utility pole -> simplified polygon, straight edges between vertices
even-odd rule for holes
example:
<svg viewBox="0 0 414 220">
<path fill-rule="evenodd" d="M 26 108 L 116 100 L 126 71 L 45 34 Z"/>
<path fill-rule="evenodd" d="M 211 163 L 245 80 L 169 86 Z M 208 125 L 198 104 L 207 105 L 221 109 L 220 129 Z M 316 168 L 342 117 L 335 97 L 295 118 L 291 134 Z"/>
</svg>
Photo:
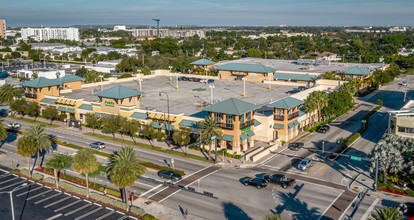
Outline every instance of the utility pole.
<svg viewBox="0 0 414 220">
<path fill-rule="evenodd" d="M 273 74 L 269 73 L 268 72 L 269 80 L 269 87 L 268 88 L 270 92 L 271 90 L 271 75 Z"/>
<path fill-rule="evenodd" d="M 169 74 L 169 81 L 172 81 L 172 75 L 171 77 L 172 72 L 171 74 L 172 66 L 169 66 L 169 71 L 170 69 Z"/>
</svg>

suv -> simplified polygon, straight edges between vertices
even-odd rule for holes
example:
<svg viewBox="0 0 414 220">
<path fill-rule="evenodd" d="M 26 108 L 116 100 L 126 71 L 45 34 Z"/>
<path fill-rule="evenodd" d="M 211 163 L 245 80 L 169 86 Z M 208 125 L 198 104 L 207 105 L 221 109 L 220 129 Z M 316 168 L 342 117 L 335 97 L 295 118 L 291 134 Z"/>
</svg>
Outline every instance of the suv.
<svg viewBox="0 0 414 220">
<path fill-rule="evenodd" d="M 159 171 L 158 174 L 159 177 L 164 179 L 168 179 L 173 181 L 177 181 L 182 179 L 182 176 L 178 174 L 173 171 L 167 170 L 163 170 L 165 171 Z"/>
<path fill-rule="evenodd" d="M 299 162 L 298 168 L 302 170 L 305 170 L 312 166 L 312 159 L 308 158 L 303 159 L 300 163 Z"/>
<path fill-rule="evenodd" d="M 289 144 L 288 148 L 291 150 L 296 151 L 300 150 L 299 149 L 304 147 L 304 143 L 298 142 L 300 143 L 293 143 Z"/>
<path fill-rule="evenodd" d="M 295 180 L 290 178 L 286 178 L 285 175 L 281 174 L 277 174 L 269 175 L 271 174 L 266 174 L 265 176 L 264 174 L 264 179 L 268 181 L 269 182 L 281 185 L 282 187 L 286 189 L 287 187 L 294 186 L 295 184 Z"/>
<path fill-rule="evenodd" d="M 89 144 L 89 147 L 92 148 L 100 149 L 105 148 L 105 144 L 101 142 L 96 142 Z"/>
<path fill-rule="evenodd" d="M 267 186 L 267 181 L 265 179 L 259 178 L 247 178 L 243 180 L 243 184 L 246 186 L 250 185 L 254 186 L 258 189 L 263 188 Z"/>
<path fill-rule="evenodd" d="M 10 123 L 8 123 L 7 126 L 9 129 L 18 129 L 22 126 L 18 123 L 12 122 Z"/>
</svg>

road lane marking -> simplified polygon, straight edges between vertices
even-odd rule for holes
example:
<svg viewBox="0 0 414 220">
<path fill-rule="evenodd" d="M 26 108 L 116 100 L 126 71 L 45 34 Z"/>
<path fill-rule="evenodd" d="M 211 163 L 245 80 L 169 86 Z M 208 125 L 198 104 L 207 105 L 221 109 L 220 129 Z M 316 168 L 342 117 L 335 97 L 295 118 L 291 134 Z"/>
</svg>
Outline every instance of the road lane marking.
<svg viewBox="0 0 414 220">
<path fill-rule="evenodd" d="M 329 209 L 336 201 L 344 192 L 343 190 L 330 204 L 328 207 L 327 205 L 327 207 L 323 213 L 321 214 L 317 220 L 320 220 Z"/>
<path fill-rule="evenodd" d="M 38 204 L 42 202 L 46 201 L 50 199 L 58 196 L 62 194 L 56 194 L 54 195 L 53 195 L 49 197 L 45 198 L 41 200 L 39 200 L 35 202 L 34 203 L 34 204 Z"/>
<path fill-rule="evenodd" d="M 367 210 L 362 217 L 361 220 L 365 220 L 371 212 L 376 205 L 380 200 L 379 198 L 376 198 L 374 201 Z"/>
<path fill-rule="evenodd" d="M 44 208 L 47 208 L 56 204 L 62 202 L 71 198 L 72 197 L 66 197 L 62 199 L 49 204 L 44 206 Z"/>
<path fill-rule="evenodd" d="M 84 214 L 83 215 L 76 218 L 75 219 L 75 220 L 79 220 L 88 216 L 102 209 L 102 207 L 100 207 L 96 209 Z"/>
<path fill-rule="evenodd" d="M 43 192 L 33 196 L 26 199 L 26 201 L 28 201 L 32 199 L 36 198 L 42 195 L 46 194 L 50 192 L 53 192 L 53 190 L 48 190 Z"/>
<path fill-rule="evenodd" d="M 331 161 L 327 163 L 319 162 L 307 173 L 307 176 L 313 177 L 317 177 L 319 176 L 327 169 L 333 164 L 333 161 Z"/>
<path fill-rule="evenodd" d="M 69 207 L 76 204 L 77 203 L 81 202 L 81 200 L 77 200 L 69 204 L 59 208 L 53 211 L 56 212 L 57 212 Z"/>
<path fill-rule="evenodd" d="M 94 204 L 91 203 L 89 204 L 87 204 L 71 211 L 64 214 L 64 216 L 68 216 L 83 209 L 88 207 Z"/>
<path fill-rule="evenodd" d="M 63 214 L 60 213 L 47 219 L 45 220 L 53 220 L 63 215 Z"/>
</svg>

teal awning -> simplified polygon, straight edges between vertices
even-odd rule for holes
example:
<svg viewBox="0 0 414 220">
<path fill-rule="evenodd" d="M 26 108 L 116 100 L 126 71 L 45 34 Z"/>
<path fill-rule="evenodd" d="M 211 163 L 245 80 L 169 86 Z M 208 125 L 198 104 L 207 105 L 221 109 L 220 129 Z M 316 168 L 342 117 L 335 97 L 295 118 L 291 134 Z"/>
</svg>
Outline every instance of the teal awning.
<svg viewBox="0 0 414 220">
<path fill-rule="evenodd" d="M 261 123 L 255 119 L 254 120 L 254 127 L 256 127 L 260 125 L 261 125 Z"/>
<path fill-rule="evenodd" d="M 133 113 L 130 117 L 136 119 L 148 120 L 148 116 L 147 113 L 144 113 L 137 112 Z"/>
<path fill-rule="evenodd" d="M 100 118 L 101 117 L 101 113 L 95 113 L 94 115 L 95 117 L 99 117 Z"/>
<path fill-rule="evenodd" d="M 241 134 L 240 136 L 241 140 L 244 140 L 248 138 L 247 134 L 243 133 L 245 134 Z"/>
<path fill-rule="evenodd" d="M 166 130 L 172 131 L 174 128 L 174 126 L 173 125 L 163 124 L 161 128 L 161 129 Z"/>
<path fill-rule="evenodd" d="M 58 111 L 60 111 L 65 112 L 66 110 L 66 108 L 61 106 L 59 108 L 58 106 Z"/>
<path fill-rule="evenodd" d="M 295 126 L 298 126 L 300 123 L 296 120 L 292 122 Z"/>
<path fill-rule="evenodd" d="M 161 123 L 153 122 L 151 122 L 151 126 L 153 126 L 155 128 L 160 129 L 161 127 Z"/>
<path fill-rule="evenodd" d="M 75 109 L 73 108 L 66 108 L 66 112 L 71 113 L 75 113 Z"/>
<path fill-rule="evenodd" d="M 249 130 L 246 134 L 250 137 L 254 136 L 255 134 L 253 131 Z"/>
<path fill-rule="evenodd" d="M 288 127 L 289 129 L 296 126 L 294 124 L 293 122 L 289 123 L 288 122 Z"/>
<path fill-rule="evenodd" d="M 274 129 L 283 129 L 284 128 L 284 124 L 281 124 L 275 123 L 273 126 Z"/>
<path fill-rule="evenodd" d="M 224 134 L 223 136 L 223 140 L 230 142 L 232 142 L 234 137 L 233 135 L 228 135 Z"/>
</svg>

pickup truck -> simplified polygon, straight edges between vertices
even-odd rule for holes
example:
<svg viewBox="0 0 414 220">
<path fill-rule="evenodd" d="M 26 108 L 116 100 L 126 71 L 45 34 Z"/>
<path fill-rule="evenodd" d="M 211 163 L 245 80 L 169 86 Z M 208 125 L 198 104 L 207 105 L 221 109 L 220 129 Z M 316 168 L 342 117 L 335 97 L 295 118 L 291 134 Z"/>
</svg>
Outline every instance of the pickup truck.
<svg viewBox="0 0 414 220">
<path fill-rule="evenodd" d="M 295 185 L 295 180 L 290 178 L 286 178 L 285 175 L 281 174 L 277 174 L 269 175 L 271 174 L 266 174 L 265 176 L 264 174 L 264 179 L 272 183 L 281 185 L 282 187 L 286 189 L 287 188 Z"/>
</svg>

